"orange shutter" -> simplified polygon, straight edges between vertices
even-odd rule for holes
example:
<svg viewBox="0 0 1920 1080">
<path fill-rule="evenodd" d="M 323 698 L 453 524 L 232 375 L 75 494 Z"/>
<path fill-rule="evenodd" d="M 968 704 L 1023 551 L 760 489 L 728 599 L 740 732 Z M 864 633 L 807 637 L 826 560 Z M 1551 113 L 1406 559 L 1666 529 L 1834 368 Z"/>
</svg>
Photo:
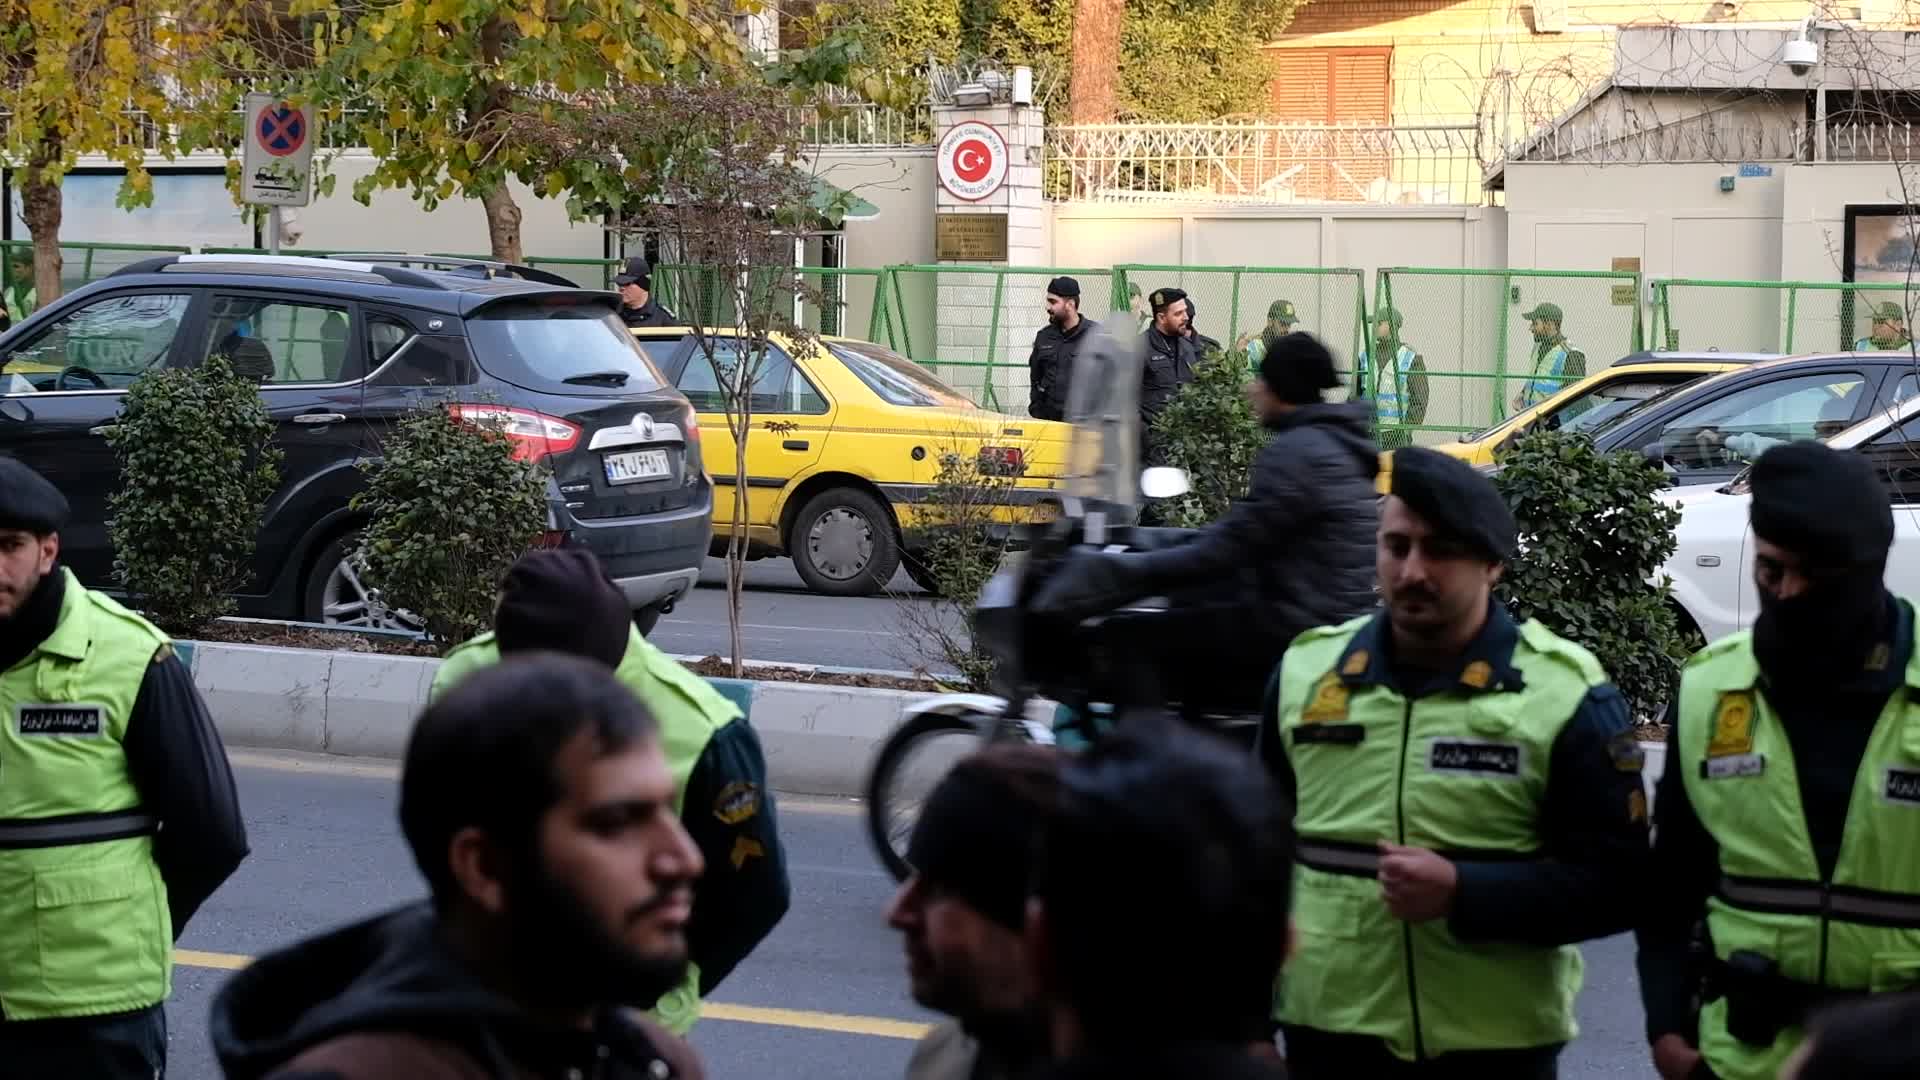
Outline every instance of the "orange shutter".
<svg viewBox="0 0 1920 1080">
<path fill-rule="evenodd" d="M 1340 123 L 1387 124 L 1391 115 L 1390 90 L 1390 51 L 1343 50 L 1330 55 L 1332 98 L 1329 120 Z"/>
<path fill-rule="evenodd" d="M 1288 122 L 1324 122 L 1329 114 L 1328 53 L 1318 49 L 1274 49 L 1276 73 L 1271 85 L 1273 114 L 1275 119 Z"/>
</svg>

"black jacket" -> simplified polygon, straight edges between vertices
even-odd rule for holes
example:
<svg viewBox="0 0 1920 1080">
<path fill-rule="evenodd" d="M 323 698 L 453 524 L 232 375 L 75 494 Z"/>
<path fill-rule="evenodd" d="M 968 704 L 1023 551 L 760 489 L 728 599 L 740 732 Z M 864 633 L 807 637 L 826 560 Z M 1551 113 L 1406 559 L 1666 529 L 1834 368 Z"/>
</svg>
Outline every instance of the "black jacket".
<svg viewBox="0 0 1920 1080">
<path fill-rule="evenodd" d="M 1140 406 L 1143 420 L 1148 427 L 1171 400 L 1180 387 L 1193 380 L 1198 359 L 1193 342 L 1185 336 L 1169 338 L 1150 326 L 1143 336 L 1147 352 L 1140 399 Z"/>
<path fill-rule="evenodd" d="M 1239 578 L 1254 614 L 1251 629 L 1282 645 L 1305 629 L 1344 621 L 1374 609 L 1378 451 L 1369 434 L 1371 407 L 1364 403 L 1304 405 L 1270 426 L 1274 434 L 1253 463 L 1248 494 L 1187 544 L 1142 555 L 1145 584 L 1155 590 Z"/>
<path fill-rule="evenodd" d="M 423 1078 L 486 1076 L 510 1080 L 586 1075 L 611 1080 L 686 1080 L 701 1076 L 700 1064 L 686 1045 L 633 1010 L 607 1009 L 596 1020 L 593 1032 L 563 1030 L 536 1024 L 526 1013 L 480 984 L 444 942 L 440 922 L 427 903 L 418 903 L 315 937 L 266 956 L 233 977 L 215 998 L 210 1021 L 213 1046 L 228 1080 L 358 1080 L 394 1076 Z"/>
<path fill-rule="evenodd" d="M 678 317 L 650 296 L 647 303 L 637 308 L 622 305 L 620 314 L 623 321 L 629 328 L 656 327 L 671 327 L 683 325 Z"/>
<path fill-rule="evenodd" d="M 1068 397 L 1068 385 L 1079 347 L 1098 331 L 1098 323 L 1083 317 L 1071 332 L 1064 331 L 1051 322 L 1037 332 L 1029 359 L 1030 377 L 1030 415 L 1037 419 L 1064 421 Z"/>
</svg>

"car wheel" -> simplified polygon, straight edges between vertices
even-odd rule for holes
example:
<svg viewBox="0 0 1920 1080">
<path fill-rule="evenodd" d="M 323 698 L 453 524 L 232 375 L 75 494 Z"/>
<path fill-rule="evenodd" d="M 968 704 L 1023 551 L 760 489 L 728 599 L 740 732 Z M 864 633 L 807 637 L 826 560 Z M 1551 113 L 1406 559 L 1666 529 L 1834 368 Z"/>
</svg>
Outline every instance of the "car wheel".
<svg viewBox="0 0 1920 1080">
<path fill-rule="evenodd" d="M 633 611 L 633 623 L 643 637 L 649 638 L 663 615 L 662 607 L 658 604 L 653 604 Z"/>
<path fill-rule="evenodd" d="M 795 517 L 786 545 L 800 576 L 814 592 L 835 596 L 868 596 L 880 591 L 893 576 L 900 563 L 899 543 L 890 510 L 871 495 L 854 488 L 836 488 L 820 493 L 809 500 Z"/>
<path fill-rule="evenodd" d="M 330 542 L 314 561 L 305 587 L 304 616 L 308 622 L 347 627 L 421 632 L 425 623 L 410 612 L 389 608 L 371 588 L 367 587 L 349 557 L 359 538 L 358 534 L 347 534 Z"/>
</svg>

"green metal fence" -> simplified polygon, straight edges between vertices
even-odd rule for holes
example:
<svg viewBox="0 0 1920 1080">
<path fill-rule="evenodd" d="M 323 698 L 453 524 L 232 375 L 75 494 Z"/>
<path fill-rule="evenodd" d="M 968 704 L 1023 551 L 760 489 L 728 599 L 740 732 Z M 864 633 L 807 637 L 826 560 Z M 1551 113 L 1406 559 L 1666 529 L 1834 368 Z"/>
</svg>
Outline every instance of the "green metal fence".
<svg viewBox="0 0 1920 1080">
<path fill-rule="evenodd" d="M 1430 380 L 1426 415 L 1414 426 L 1416 443 L 1442 442 L 1454 433 L 1477 431 L 1510 415 L 1545 351 L 1556 343 L 1537 341 L 1534 327 L 1550 328 L 1532 317 L 1542 307 L 1559 309 L 1559 330 L 1577 359 L 1559 379 L 1542 375 L 1539 381 L 1565 384 L 1643 348 L 1644 329 L 1640 304 L 1640 274 L 1625 272 L 1382 268 L 1377 274 L 1374 315 L 1377 327 L 1382 309 L 1391 308 L 1402 318 L 1397 340 L 1422 356 Z"/>
<path fill-rule="evenodd" d="M 108 275 L 124 267 L 159 255 L 188 253 L 191 249 L 185 246 L 163 245 L 66 242 L 60 245 L 62 260 L 62 292 L 71 291 Z M 32 260 L 32 242 L 28 240 L 0 242 L 0 281 L 11 283 L 15 266 Z"/>
<path fill-rule="evenodd" d="M 1872 348 L 1874 308 L 1892 303 L 1908 318 L 1920 304 L 1920 282 L 1911 287 L 1904 282 L 1862 283 L 1790 281 L 1783 282 L 1682 279 L 1661 279 L 1651 282 L 1653 339 L 1659 349 L 1789 353 Z"/>
<path fill-rule="evenodd" d="M 1025 414 L 1028 395 L 1027 361 L 1035 332 L 1046 324 L 1045 293 L 1048 282 L 1056 276 L 1072 276 L 1080 282 L 1083 314 L 1096 320 L 1129 319 L 1123 293 L 1117 293 L 1118 272 L 1111 269 L 952 265 L 904 265 L 885 268 L 884 293 L 889 335 L 884 344 L 939 373 L 943 379 L 987 409 Z"/>
</svg>

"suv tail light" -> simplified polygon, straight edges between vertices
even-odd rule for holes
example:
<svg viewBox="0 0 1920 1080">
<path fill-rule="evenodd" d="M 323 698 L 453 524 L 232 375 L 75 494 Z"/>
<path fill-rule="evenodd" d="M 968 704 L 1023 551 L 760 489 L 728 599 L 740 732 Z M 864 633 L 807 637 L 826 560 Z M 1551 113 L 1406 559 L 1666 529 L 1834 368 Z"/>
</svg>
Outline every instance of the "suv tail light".
<svg viewBox="0 0 1920 1080">
<path fill-rule="evenodd" d="M 978 468 L 983 475 L 996 476 L 1020 476 L 1024 471 L 1025 467 L 1023 450 L 1017 447 L 982 446 L 978 456 Z"/>
<path fill-rule="evenodd" d="M 568 453 L 577 446 L 582 432 L 580 427 L 568 421 L 530 410 L 491 405 L 456 404 L 449 407 L 451 413 L 459 420 L 500 431 L 514 443 L 514 459 L 529 462 L 538 461 L 550 455 Z"/>
</svg>

